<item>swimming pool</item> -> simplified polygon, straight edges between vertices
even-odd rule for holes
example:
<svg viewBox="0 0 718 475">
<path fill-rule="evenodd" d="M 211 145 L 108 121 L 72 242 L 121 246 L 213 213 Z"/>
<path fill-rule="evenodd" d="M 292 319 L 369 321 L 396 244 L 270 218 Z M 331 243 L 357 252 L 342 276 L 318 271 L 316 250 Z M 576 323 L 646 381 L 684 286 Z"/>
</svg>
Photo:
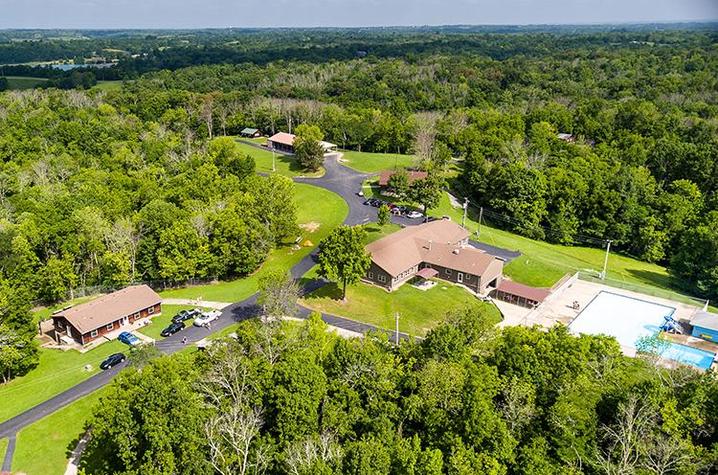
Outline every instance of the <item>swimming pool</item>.
<svg viewBox="0 0 718 475">
<path fill-rule="evenodd" d="M 660 326 L 664 323 L 664 317 L 673 315 L 675 308 L 639 299 L 605 291 L 601 291 L 579 314 L 568 327 L 575 335 L 580 333 L 597 335 L 602 334 L 615 337 L 621 345 L 635 350 L 637 342 L 640 338 L 657 334 L 660 330 Z M 673 343 L 669 343 L 660 356 L 679 362 L 692 365 L 705 370 L 709 368 L 716 354 L 707 351 Z"/>
</svg>

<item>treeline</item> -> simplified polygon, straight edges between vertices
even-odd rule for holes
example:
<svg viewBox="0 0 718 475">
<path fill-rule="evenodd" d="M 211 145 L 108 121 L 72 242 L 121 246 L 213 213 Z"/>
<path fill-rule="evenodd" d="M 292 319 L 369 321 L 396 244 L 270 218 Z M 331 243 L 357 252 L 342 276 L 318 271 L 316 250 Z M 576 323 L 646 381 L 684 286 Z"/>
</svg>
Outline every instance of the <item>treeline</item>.
<svg viewBox="0 0 718 475">
<path fill-rule="evenodd" d="M 299 327 L 256 320 L 240 324 L 236 338 L 218 342 L 205 352 L 151 361 L 137 360 L 136 367 L 120 374 L 96 407 L 87 427 L 91 434 L 81 465 L 89 473 L 168 473 L 343 474 L 488 474 L 501 475 L 713 473 L 718 461 L 718 383 L 713 376 L 688 369 L 668 370 L 655 366 L 653 358 L 630 359 L 623 356 L 616 341 L 605 337 L 573 336 L 561 324 L 548 331 L 511 326 L 500 330 L 482 313 L 469 310 L 451 316 L 421 342 L 404 342 L 396 348 L 378 333 L 365 338 L 343 339 L 329 332 L 316 314 Z"/>
</svg>

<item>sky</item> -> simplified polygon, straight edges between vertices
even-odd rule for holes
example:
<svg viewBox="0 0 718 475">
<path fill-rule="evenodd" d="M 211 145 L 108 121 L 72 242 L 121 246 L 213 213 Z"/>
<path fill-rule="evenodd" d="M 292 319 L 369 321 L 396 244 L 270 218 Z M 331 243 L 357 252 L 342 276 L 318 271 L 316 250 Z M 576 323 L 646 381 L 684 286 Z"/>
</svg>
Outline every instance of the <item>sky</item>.
<svg viewBox="0 0 718 475">
<path fill-rule="evenodd" d="M 476 25 L 517 24 L 578 24 L 693 21 L 718 20 L 718 0 L 0 0 L 0 28 L 195 28 L 218 27 L 299 27 L 332 26 L 339 27 L 470 24 Z"/>
</svg>

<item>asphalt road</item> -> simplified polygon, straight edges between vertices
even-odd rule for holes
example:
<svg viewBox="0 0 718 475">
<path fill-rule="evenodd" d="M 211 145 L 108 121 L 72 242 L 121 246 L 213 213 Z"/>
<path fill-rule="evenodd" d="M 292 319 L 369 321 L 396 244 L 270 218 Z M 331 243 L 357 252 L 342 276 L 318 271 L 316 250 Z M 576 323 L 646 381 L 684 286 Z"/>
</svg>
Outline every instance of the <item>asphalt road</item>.
<svg viewBox="0 0 718 475">
<path fill-rule="evenodd" d="M 108 384 L 128 363 L 126 362 L 94 375 L 86 380 L 51 398 L 0 424 L 0 438 L 8 437 L 10 441 L 2 466 L 2 471 L 10 471 L 15 442 L 15 434 L 25 427 Z M 343 224 L 351 225 L 364 224 L 377 219 L 377 209 L 363 204 L 364 198 L 355 194 L 362 189 L 362 183 L 372 175 L 359 173 L 340 164 L 337 159 L 340 154 L 333 154 L 325 159 L 325 176 L 318 178 L 296 178 L 295 181 L 325 188 L 340 195 L 349 204 L 349 212 Z M 212 323 L 210 328 L 190 327 L 156 343 L 156 348 L 165 354 L 172 354 L 235 323 L 258 316 L 260 309 L 257 304 L 257 293 L 244 300 L 233 304 L 223 309 L 220 317 Z M 385 331 L 393 337 L 394 333 L 374 326 L 329 314 L 322 314 L 322 319 L 330 325 L 354 332 Z M 316 250 L 292 267 L 291 274 L 297 280 L 315 265 Z M 472 245 L 509 260 L 517 256 L 514 252 L 472 241 Z M 326 285 L 326 281 L 314 280 L 303 283 L 302 293 L 307 293 Z M 392 216 L 392 220 L 398 224 L 405 225 L 419 224 L 422 220 L 412 220 L 399 216 Z M 310 309 L 301 308 L 299 316 L 305 318 L 310 314 Z M 399 337 L 403 339 L 410 337 L 400 332 Z M 187 344 L 183 343 L 183 338 L 187 338 Z"/>
</svg>

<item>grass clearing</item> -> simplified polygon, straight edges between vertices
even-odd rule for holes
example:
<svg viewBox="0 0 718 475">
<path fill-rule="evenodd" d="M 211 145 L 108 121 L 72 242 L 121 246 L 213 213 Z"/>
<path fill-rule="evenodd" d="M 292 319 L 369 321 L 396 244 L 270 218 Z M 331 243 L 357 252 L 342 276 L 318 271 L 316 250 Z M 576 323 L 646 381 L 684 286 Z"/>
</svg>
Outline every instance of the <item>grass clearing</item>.
<svg viewBox="0 0 718 475">
<path fill-rule="evenodd" d="M 423 336 L 440 322 L 449 312 L 469 306 L 486 306 L 498 314 L 498 310 L 491 305 L 481 302 L 463 288 L 437 279 L 437 285 L 425 292 L 406 283 L 391 293 L 377 286 L 363 283 L 348 286 L 346 302 L 341 300 L 341 288 L 333 282 L 308 295 L 299 301 L 304 305 L 318 311 L 345 317 L 390 330 L 395 329 L 395 314 L 399 313 L 399 330 L 414 335 Z M 309 274 L 314 275 L 315 269 Z"/>
<path fill-rule="evenodd" d="M 114 91 L 122 89 L 123 80 L 107 80 L 105 81 L 98 81 L 96 85 L 92 88 L 107 91 Z"/>
<path fill-rule="evenodd" d="M 41 348 L 39 365 L 26 375 L 14 379 L 0 386 L 0 399 L 4 402 L 0 406 L 0 422 L 5 421 L 70 388 L 101 371 L 98 366 L 106 357 L 113 353 L 120 352 L 128 353 L 128 347 L 117 340 L 113 340 L 102 344 L 98 347 L 84 353 L 73 350 L 60 350 Z M 91 370 L 85 370 L 85 365 L 91 365 Z"/>
<path fill-rule="evenodd" d="M 65 471 L 69 454 L 76 444 L 84 429 L 84 424 L 90 416 L 93 407 L 106 392 L 107 388 L 103 388 L 76 401 L 21 430 L 17 435 L 16 448 L 12 465 L 13 473 L 25 473 L 29 475 L 63 475 Z"/>
<path fill-rule="evenodd" d="M 246 139 L 235 139 L 238 146 L 242 153 L 248 154 L 254 158 L 257 173 L 277 173 L 291 177 L 301 176 L 314 177 L 319 177 L 324 174 L 324 170 L 322 169 L 315 173 L 306 172 L 299 164 L 296 157 L 275 153 L 274 158 L 275 172 L 272 167 L 273 159 L 273 155 L 271 151 L 259 148 L 249 143 L 260 144 L 264 144 L 267 139 L 261 138 L 252 140 Z"/>
<path fill-rule="evenodd" d="M 4 460 L 4 458 L 9 442 L 10 441 L 6 438 L 2 438 L 1 440 L 0 438 L 0 460 Z"/>
<path fill-rule="evenodd" d="M 12 76 L 4 76 L 8 82 L 8 90 L 20 90 L 31 89 L 36 87 L 49 80 L 45 78 L 34 77 Z"/>
<path fill-rule="evenodd" d="M 341 197 L 325 189 L 305 184 L 296 184 L 295 198 L 297 205 L 298 224 L 313 223 L 314 232 L 304 231 L 302 239 L 303 246 L 296 250 L 289 246 L 285 246 L 273 251 L 267 260 L 259 270 L 250 276 L 236 280 L 170 290 L 160 293 L 165 298 L 178 298 L 195 299 L 199 298 L 210 301 L 231 302 L 236 302 L 248 297 L 257 291 L 259 278 L 270 270 L 281 269 L 288 270 L 305 256 L 310 253 L 313 248 L 336 227 L 340 225 L 348 213 L 348 205 Z M 315 228 L 316 222 L 320 225 Z"/>
<path fill-rule="evenodd" d="M 385 169 L 406 168 L 413 165 L 416 157 L 412 155 L 397 154 L 391 153 L 383 153 L 361 152 L 349 150 L 342 150 L 343 158 L 343 164 L 351 168 L 364 173 L 377 173 Z"/>
</svg>

